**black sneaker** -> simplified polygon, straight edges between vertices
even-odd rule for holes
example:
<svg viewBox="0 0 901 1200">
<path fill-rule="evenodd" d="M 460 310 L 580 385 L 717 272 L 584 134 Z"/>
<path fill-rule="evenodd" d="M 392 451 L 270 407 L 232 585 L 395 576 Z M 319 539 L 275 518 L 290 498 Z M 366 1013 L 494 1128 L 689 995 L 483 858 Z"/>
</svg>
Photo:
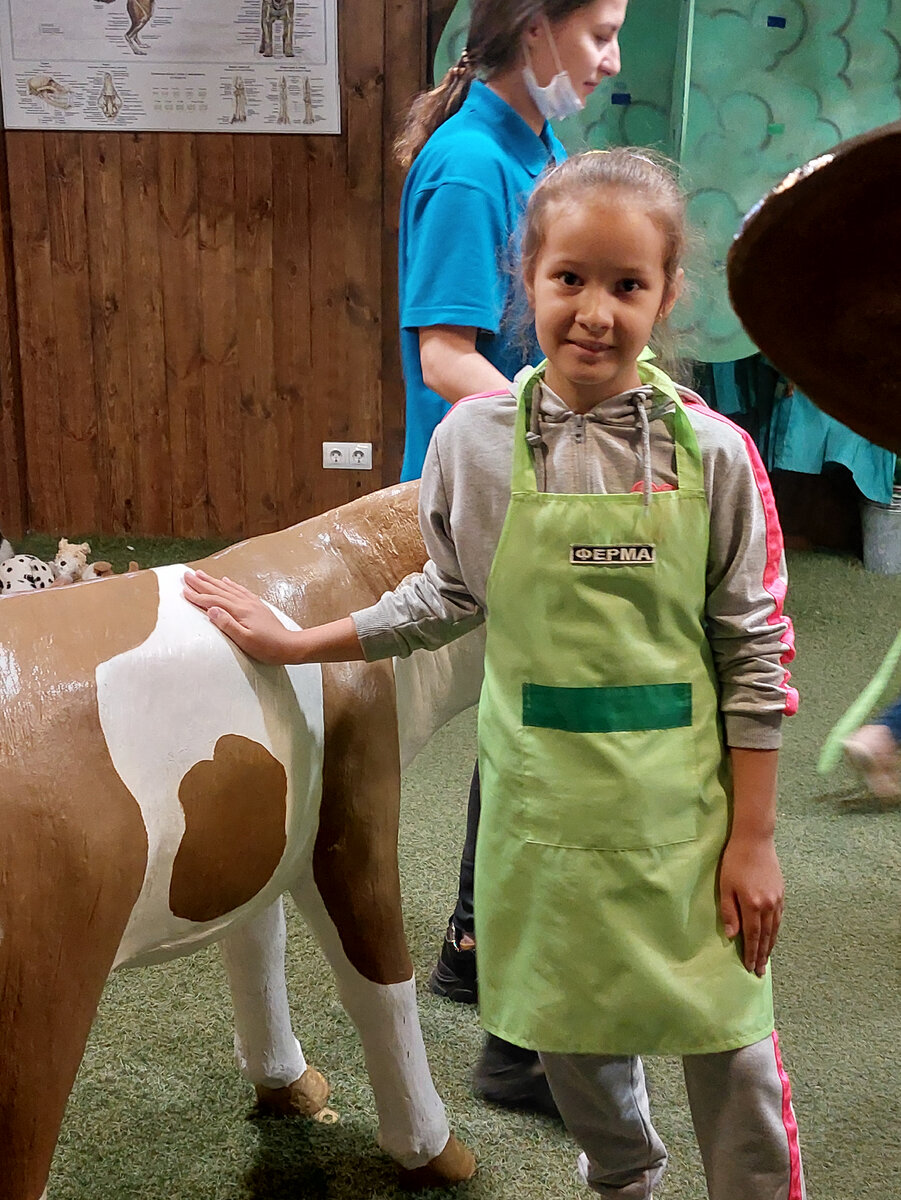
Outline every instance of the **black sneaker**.
<svg viewBox="0 0 901 1200">
<path fill-rule="evenodd" d="M 528 1111 L 559 1119 L 560 1115 L 550 1089 L 544 1069 L 537 1053 L 514 1045 L 489 1033 L 480 1058 L 473 1074 L 473 1091 L 476 1096 L 495 1105 L 523 1111 Z"/>
<path fill-rule="evenodd" d="M 451 922 L 448 928 L 439 958 L 429 977 L 428 986 L 431 992 L 459 1003 L 476 1004 L 478 997 L 476 954 L 475 944 L 461 948 L 460 941 L 462 936 Z"/>
</svg>

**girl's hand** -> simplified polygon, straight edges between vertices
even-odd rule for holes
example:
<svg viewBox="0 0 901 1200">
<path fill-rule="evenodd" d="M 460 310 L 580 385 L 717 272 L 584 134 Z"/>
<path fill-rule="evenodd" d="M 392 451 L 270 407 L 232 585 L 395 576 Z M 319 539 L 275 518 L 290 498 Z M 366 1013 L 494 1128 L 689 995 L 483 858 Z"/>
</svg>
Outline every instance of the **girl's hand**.
<svg viewBox="0 0 901 1200">
<path fill-rule="evenodd" d="M 772 837 L 732 835 L 725 846 L 720 867 L 720 909 L 727 937 L 734 938 L 741 932 L 743 941 L 743 962 L 746 969 L 762 977 L 776 940 L 782 917 L 784 901 L 784 881 Z"/>
<path fill-rule="evenodd" d="M 183 595 L 195 606 L 207 612 L 211 622 L 231 639 L 242 651 L 260 662 L 272 665 L 282 665 L 291 661 L 292 645 L 291 631 L 287 630 L 269 608 L 250 590 L 224 577 L 220 580 L 201 571 L 189 571 L 185 573 Z"/>
</svg>

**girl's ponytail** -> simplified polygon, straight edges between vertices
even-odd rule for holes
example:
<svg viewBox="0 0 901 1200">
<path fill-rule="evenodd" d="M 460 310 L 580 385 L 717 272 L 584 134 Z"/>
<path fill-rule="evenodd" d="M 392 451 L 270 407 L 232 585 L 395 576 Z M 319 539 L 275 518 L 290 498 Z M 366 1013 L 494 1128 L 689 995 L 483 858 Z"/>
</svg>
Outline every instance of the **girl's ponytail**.
<svg viewBox="0 0 901 1200">
<path fill-rule="evenodd" d="M 442 124 L 458 111 L 465 99 L 476 73 L 468 52 L 465 48 L 458 63 L 450 69 L 436 87 L 417 96 L 411 106 L 402 131 L 395 143 L 395 157 L 404 169 L 408 169 L 432 133 Z"/>
</svg>

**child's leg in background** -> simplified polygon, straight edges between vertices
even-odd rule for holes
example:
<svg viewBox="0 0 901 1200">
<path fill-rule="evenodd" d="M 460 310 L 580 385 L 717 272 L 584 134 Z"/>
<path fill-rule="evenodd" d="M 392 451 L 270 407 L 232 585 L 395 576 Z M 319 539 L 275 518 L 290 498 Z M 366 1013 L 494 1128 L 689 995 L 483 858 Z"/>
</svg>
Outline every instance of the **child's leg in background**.
<svg viewBox="0 0 901 1200">
<path fill-rule="evenodd" d="M 466 836 L 461 858 L 457 901 L 438 960 L 427 984 L 432 992 L 458 1002 L 476 1003 L 478 995 L 474 910 L 474 865 L 481 808 L 480 778 L 477 762 L 471 780 L 467 814 Z M 557 1110 L 550 1093 L 544 1072 L 536 1054 L 489 1034 L 473 1073 L 473 1089 L 476 1096 L 502 1106 L 556 1116 Z"/>
<path fill-rule="evenodd" d="M 477 1000 L 477 962 L 474 936 L 475 930 L 473 900 L 474 884 L 474 861 L 481 807 L 479 774 L 477 763 L 471 779 L 467 813 L 466 835 L 460 863 L 458 897 L 438 960 L 429 977 L 428 986 L 433 993 L 457 1002 L 474 1004 Z"/>
<path fill-rule="evenodd" d="M 884 801 L 901 801 L 901 780 L 898 775 L 901 768 L 901 756 L 898 751 L 901 746 L 901 696 L 872 722 L 857 729 L 842 742 L 846 758 L 861 775 L 871 793 Z"/>
<path fill-rule="evenodd" d="M 806 1194 L 789 1082 L 782 1066 L 776 1034 L 743 1049 L 716 1054 L 688 1056 L 682 1062 L 694 1126 L 704 1164 L 710 1200 L 805 1200 Z"/>
<path fill-rule="evenodd" d="M 609 1200 L 649 1200 L 666 1167 L 666 1149 L 651 1123 L 643 1069 L 639 1057 L 545 1054 L 540 1055 L 554 1097 L 567 1128 L 584 1152 L 580 1167 L 587 1167 L 587 1182 L 592 1189 Z"/>
</svg>

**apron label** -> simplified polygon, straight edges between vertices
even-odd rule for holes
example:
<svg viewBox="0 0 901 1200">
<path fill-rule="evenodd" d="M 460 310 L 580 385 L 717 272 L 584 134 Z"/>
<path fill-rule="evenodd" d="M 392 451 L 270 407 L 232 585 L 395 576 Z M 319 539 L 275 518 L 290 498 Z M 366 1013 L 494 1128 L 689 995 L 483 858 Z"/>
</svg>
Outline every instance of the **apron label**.
<svg viewBox="0 0 901 1200">
<path fill-rule="evenodd" d="M 656 561 L 656 547 L 652 544 L 616 544 L 612 545 L 571 545 L 570 564 L 577 565 L 619 566 L 638 565 L 653 565 Z"/>
</svg>

